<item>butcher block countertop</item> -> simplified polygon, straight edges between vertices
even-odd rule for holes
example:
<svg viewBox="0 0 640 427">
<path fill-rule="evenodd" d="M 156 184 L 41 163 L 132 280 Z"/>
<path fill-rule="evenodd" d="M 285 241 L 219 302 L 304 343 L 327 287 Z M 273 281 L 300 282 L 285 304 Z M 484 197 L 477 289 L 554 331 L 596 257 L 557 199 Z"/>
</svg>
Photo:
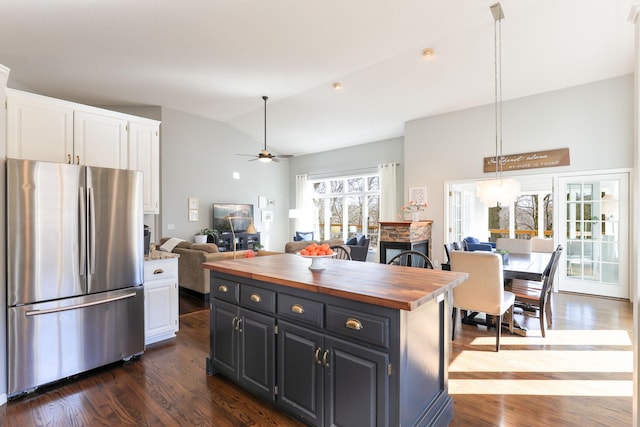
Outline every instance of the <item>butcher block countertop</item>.
<svg viewBox="0 0 640 427">
<path fill-rule="evenodd" d="M 294 254 L 279 254 L 268 256 L 211 262 L 202 264 L 204 268 L 220 273 L 224 273 L 236 276 L 338 297 L 389 308 L 412 311 L 469 278 L 467 273 L 386 265 L 377 263 L 328 259 L 324 260 L 325 269 L 321 271 L 308 270 L 311 260 Z"/>
</svg>

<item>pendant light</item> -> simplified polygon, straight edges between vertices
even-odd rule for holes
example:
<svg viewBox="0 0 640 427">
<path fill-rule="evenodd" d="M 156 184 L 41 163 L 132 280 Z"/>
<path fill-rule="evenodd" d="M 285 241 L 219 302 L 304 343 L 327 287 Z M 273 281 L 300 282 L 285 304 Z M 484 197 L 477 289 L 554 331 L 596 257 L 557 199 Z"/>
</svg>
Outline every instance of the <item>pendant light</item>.
<svg viewBox="0 0 640 427">
<path fill-rule="evenodd" d="M 514 179 L 502 177 L 503 168 L 502 139 L 502 67 L 501 21 L 505 17 L 500 3 L 494 3 L 490 8 L 494 21 L 494 67 L 495 73 L 494 77 L 495 93 L 494 99 L 495 113 L 495 151 L 496 175 L 495 179 L 476 181 L 476 194 L 486 205 L 491 206 L 502 204 L 512 204 L 520 192 L 520 183 Z"/>
</svg>

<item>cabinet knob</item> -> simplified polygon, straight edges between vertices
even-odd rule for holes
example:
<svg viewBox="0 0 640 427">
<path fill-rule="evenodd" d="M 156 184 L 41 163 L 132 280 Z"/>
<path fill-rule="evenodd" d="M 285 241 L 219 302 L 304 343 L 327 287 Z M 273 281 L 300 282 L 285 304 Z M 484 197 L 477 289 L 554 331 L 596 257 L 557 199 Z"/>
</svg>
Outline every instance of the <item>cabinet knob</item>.
<svg viewBox="0 0 640 427">
<path fill-rule="evenodd" d="M 157 269 L 153 271 L 154 276 L 155 275 L 158 274 L 163 274 L 164 272 L 164 270 L 162 269 Z"/>
<path fill-rule="evenodd" d="M 78 156 L 80 155 L 76 156 L 77 161 L 76 164 L 79 165 L 80 165 L 80 156 Z"/>
<path fill-rule="evenodd" d="M 67 163 L 70 164 L 71 164 L 71 155 L 69 154 L 67 154 Z"/>
<path fill-rule="evenodd" d="M 259 294 L 255 294 L 255 293 L 251 295 L 250 298 L 252 302 L 259 303 L 261 302 L 261 298 Z"/>
<path fill-rule="evenodd" d="M 359 330 L 363 329 L 363 326 L 359 320 L 352 318 L 348 318 L 345 323 L 345 326 L 350 329 Z"/>
<path fill-rule="evenodd" d="M 218 288 L 219 292 L 226 293 L 228 292 L 228 287 L 225 285 L 220 285 Z"/>
<path fill-rule="evenodd" d="M 302 314 L 304 313 L 304 309 L 302 305 L 298 304 L 294 304 L 291 308 L 291 311 L 297 314 Z"/>
</svg>

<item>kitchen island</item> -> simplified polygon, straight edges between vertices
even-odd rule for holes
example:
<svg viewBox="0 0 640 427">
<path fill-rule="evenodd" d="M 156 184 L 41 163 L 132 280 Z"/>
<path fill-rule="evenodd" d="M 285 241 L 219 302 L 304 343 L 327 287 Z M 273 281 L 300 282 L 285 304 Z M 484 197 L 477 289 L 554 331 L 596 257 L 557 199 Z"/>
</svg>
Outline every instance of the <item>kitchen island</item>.
<svg viewBox="0 0 640 427">
<path fill-rule="evenodd" d="M 310 260 L 290 253 L 265 257 L 230 260 L 203 264 L 211 273 L 210 355 L 207 359 L 208 374 L 223 374 L 251 392 L 277 405 L 308 424 L 320 426 L 447 426 L 452 418 L 452 403 L 448 393 L 448 362 L 451 310 L 451 288 L 468 278 L 466 273 L 452 272 L 329 259 L 324 260 L 325 271 L 309 271 Z"/>
</svg>

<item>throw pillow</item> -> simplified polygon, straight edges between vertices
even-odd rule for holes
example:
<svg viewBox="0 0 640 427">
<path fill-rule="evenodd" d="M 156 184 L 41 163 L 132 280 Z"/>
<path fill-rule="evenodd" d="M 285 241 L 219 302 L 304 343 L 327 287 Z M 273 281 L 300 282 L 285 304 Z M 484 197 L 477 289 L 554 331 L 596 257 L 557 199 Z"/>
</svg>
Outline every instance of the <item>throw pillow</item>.
<svg viewBox="0 0 640 427">
<path fill-rule="evenodd" d="M 366 237 L 363 235 L 359 235 L 357 238 L 357 245 L 359 246 L 363 246 Z"/>
<path fill-rule="evenodd" d="M 345 244 L 348 245 L 357 245 L 357 238 L 355 237 L 351 237 L 353 238 L 348 239 Z"/>
<path fill-rule="evenodd" d="M 296 231 L 296 241 L 309 241 L 313 240 L 314 234 L 313 232 L 300 232 Z"/>
<path fill-rule="evenodd" d="M 160 246 L 159 250 L 167 252 L 172 252 L 175 247 L 180 243 L 184 241 L 183 239 L 175 238 L 169 238 L 165 243 Z"/>
</svg>

